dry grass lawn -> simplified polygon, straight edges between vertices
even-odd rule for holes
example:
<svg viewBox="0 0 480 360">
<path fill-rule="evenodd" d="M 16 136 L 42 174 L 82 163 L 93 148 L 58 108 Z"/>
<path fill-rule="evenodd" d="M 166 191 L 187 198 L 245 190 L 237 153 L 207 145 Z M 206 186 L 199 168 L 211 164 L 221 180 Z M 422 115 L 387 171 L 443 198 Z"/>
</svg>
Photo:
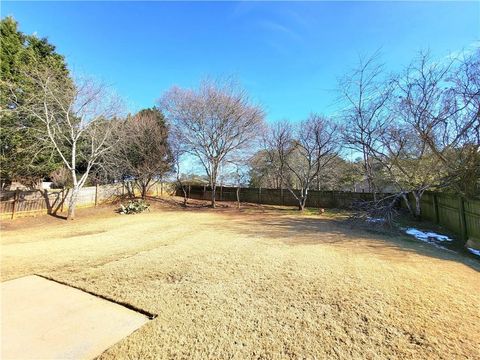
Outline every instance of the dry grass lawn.
<svg viewBox="0 0 480 360">
<path fill-rule="evenodd" d="M 150 213 L 128 216 L 115 215 L 112 207 L 79 210 L 78 219 L 70 223 L 48 216 L 3 222 L 1 245 L 1 275 L 2 281 L 30 274 L 40 274 L 134 306 L 159 316 L 104 353 L 102 359 L 180 358 L 185 359 L 333 359 L 471 359 L 480 358 L 480 262 L 404 238 L 377 234 L 353 228 L 326 215 L 300 215 L 287 211 L 255 207 L 240 212 L 234 208 L 217 210 L 199 209 L 185 210 L 157 204 Z"/>
</svg>

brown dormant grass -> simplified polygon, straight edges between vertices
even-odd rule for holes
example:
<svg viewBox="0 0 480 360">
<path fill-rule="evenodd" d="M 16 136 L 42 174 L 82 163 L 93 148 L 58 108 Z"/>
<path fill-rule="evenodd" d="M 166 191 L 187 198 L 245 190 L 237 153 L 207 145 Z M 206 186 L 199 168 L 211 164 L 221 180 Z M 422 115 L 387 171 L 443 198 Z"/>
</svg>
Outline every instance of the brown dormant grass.
<svg viewBox="0 0 480 360">
<path fill-rule="evenodd" d="M 116 215 L 111 207 L 80 210 L 76 221 L 70 223 L 50 217 L 3 221 L 1 253 L 2 280 L 37 273 L 137 307 L 159 316 L 104 353 L 100 358 L 109 359 L 125 358 L 242 359 L 388 359 L 445 359 L 480 358 L 480 269 L 478 262 L 403 238 L 378 235 L 352 228 L 326 215 L 300 215 L 280 209 L 256 206 L 240 212 L 235 209 L 208 210 L 199 208 L 187 210 L 157 205 L 152 212 L 133 216 Z"/>
</svg>

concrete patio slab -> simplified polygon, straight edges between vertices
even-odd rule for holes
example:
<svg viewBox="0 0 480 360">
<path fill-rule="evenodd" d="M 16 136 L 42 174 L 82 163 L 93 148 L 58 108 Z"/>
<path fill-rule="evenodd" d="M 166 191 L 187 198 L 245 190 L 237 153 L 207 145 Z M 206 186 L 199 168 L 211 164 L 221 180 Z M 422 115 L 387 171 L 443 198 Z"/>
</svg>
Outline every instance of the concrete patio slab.
<svg viewBox="0 0 480 360">
<path fill-rule="evenodd" d="M 80 290 L 54 282 L 38 276 L 29 276 L 1 283 L 1 359 L 91 359 L 100 354 L 108 348 L 140 327 L 149 320 L 146 316 L 120 305 L 89 294 Z"/>
</svg>

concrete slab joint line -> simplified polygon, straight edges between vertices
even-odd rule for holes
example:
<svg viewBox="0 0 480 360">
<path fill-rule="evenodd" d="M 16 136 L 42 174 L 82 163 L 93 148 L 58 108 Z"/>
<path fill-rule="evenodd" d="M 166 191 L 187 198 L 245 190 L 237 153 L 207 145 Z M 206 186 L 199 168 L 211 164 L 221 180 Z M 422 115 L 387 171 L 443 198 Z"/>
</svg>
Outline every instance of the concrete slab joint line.
<svg viewBox="0 0 480 360">
<path fill-rule="evenodd" d="M 116 343 L 136 330 L 150 320 L 147 312 L 140 313 L 118 304 L 83 291 L 40 276 L 32 275 L 8 281 L 1 283 L 1 359 L 91 359 L 99 355 Z"/>
</svg>

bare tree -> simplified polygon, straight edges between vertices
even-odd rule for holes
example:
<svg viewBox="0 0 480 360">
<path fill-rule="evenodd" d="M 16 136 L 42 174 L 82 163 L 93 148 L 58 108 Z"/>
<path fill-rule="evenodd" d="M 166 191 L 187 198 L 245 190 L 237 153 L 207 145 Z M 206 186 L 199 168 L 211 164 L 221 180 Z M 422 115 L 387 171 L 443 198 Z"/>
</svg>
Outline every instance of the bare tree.
<svg viewBox="0 0 480 360">
<path fill-rule="evenodd" d="M 279 187 L 282 188 L 292 183 L 292 174 L 289 172 L 287 164 L 288 156 L 293 150 L 293 131 L 292 126 L 289 122 L 284 120 L 276 123 L 269 127 L 264 137 L 264 149 L 266 160 L 266 165 L 263 166 L 270 171 L 273 171 L 279 181 Z"/>
<path fill-rule="evenodd" d="M 383 171 L 387 173 L 386 176 L 396 187 L 398 191 L 398 197 L 403 199 L 408 209 L 414 217 L 420 218 L 421 214 L 421 199 L 425 191 L 439 186 L 444 175 L 444 170 L 425 142 L 420 139 L 409 124 L 399 123 L 391 123 L 384 129 L 380 138 L 380 145 L 373 150 L 373 156 L 383 167 Z M 408 194 L 412 194 L 415 200 L 415 207 L 413 210 L 408 199 Z"/>
<path fill-rule="evenodd" d="M 308 191 L 314 186 L 314 181 L 321 175 L 321 171 L 338 155 L 339 145 L 337 134 L 337 127 L 330 121 L 323 117 L 313 114 L 306 120 L 301 122 L 294 128 L 288 122 L 278 123 L 275 127 L 271 128 L 266 141 L 267 151 L 271 160 L 272 166 L 276 167 L 277 174 L 282 177 L 282 183 L 292 194 L 298 202 L 299 210 L 303 210 L 307 201 Z M 298 195 L 295 189 L 299 189 L 300 193 Z"/>
<path fill-rule="evenodd" d="M 177 184 L 182 191 L 183 195 L 183 206 L 187 208 L 188 198 L 187 186 L 183 181 L 181 173 L 181 167 L 182 159 L 186 152 L 182 143 L 179 139 L 176 132 L 169 133 L 169 141 L 172 154 L 173 162 L 173 166 L 175 174 L 175 177 Z"/>
<path fill-rule="evenodd" d="M 226 166 L 228 172 L 225 177 L 228 182 L 235 186 L 236 190 L 236 194 L 237 208 L 240 209 L 240 191 L 242 187 L 246 187 L 248 184 L 250 168 L 249 167 L 249 163 L 251 159 L 247 157 L 238 157 L 231 160 Z"/>
<path fill-rule="evenodd" d="M 453 84 L 450 98 L 455 100 L 456 107 L 460 110 L 455 114 L 454 125 L 455 131 L 451 131 L 457 136 L 452 137 L 449 147 L 456 147 L 455 151 L 450 151 L 455 156 L 450 156 L 449 164 L 455 164 L 450 172 L 450 181 L 455 184 L 452 188 L 457 188 L 458 193 L 468 196 L 480 195 L 480 47 L 478 47 L 471 53 L 463 54 L 463 56 L 457 60 L 459 64 L 448 80 Z"/>
<path fill-rule="evenodd" d="M 316 190 L 351 191 L 356 191 L 356 184 L 362 180 L 363 170 L 361 162 L 353 162 L 345 159 L 338 154 L 335 158 L 326 165 L 321 173 L 314 181 Z"/>
<path fill-rule="evenodd" d="M 172 130 L 183 144 L 186 150 L 200 161 L 204 168 L 208 177 L 212 191 L 211 204 L 215 208 L 215 203 L 217 180 L 221 171 L 221 165 L 234 157 L 238 152 L 251 150 L 253 142 L 262 133 L 264 114 L 263 110 L 257 105 L 253 104 L 245 91 L 232 82 L 217 82 L 203 81 L 198 89 L 182 89 L 175 87 L 170 90 L 161 98 L 160 103 L 166 113 L 171 125 Z"/>
<path fill-rule="evenodd" d="M 479 57 L 477 53 L 461 60 L 455 59 L 439 62 L 431 62 L 428 53 L 421 53 L 398 79 L 394 80 L 394 96 L 389 107 L 389 123 L 382 124 L 377 129 L 377 139 L 374 146 L 368 146 L 373 158 L 380 163 L 389 180 L 399 189 L 397 196 L 403 198 L 407 207 L 415 218 L 421 216 L 421 199 L 425 191 L 429 189 L 447 187 L 454 188 L 456 192 L 463 195 L 474 192 L 473 188 L 477 185 L 480 172 L 479 139 L 480 115 Z M 416 202 L 413 210 L 406 196 L 411 193 Z"/>
<path fill-rule="evenodd" d="M 249 176 L 249 185 L 253 187 L 266 188 L 270 188 L 281 189 L 282 184 L 280 176 L 275 169 L 278 167 L 278 163 L 272 166 L 272 162 L 265 148 L 258 151 L 248 160 Z"/>
<path fill-rule="evenodd" d="M 134 116 L 128 118 L 117 129 L 118 142 L 112 154 L 110 164 L 113 166 L 112 173 L 123 179 L 133 179 L 135 185 L 140 191 L 141 197 L 145 199 L 150 188 L 163 178 L 167 172 L 171 170 L 173 163 L 172 153 L 168 141 L 168 130 L 163 115 L 159 110 L 155 109 L 145 109 L 141 111 Z"/>
<path fill-rule="evenodd" d="M 370 192 L 376 194 L 377 190 L 375 184 L 375 172 L 373 163 L 372 150 L 376 147 L 380 130 L 389 119 L 388 102 L 391 97 L 393 88 L 391 82 L 385 79 L 383 65 L 378 63 L 379 53 L 377 52 L 365 59 L 360 59 L 358 65 L 354 70 L 339 81 L 339 101 L 344 107 L 341 116 L 344 124 L 343 129 L 344 141 L 353 149 L 362 153 L 364 171 Z"/>
<path fill-rule="evenodd" d="M 447 171 L 447 175 L 444 181 L 444 186 L 452 186 L 456 192 L 465 195 L 465 189 L 461 189 L 465 179 L 458 178 L 466 171 L 468 162 L 473 161 L 471 169 L 474 175 L 478 175 L 478 162 L 480 118 L 480 69 L 480 51 L 477 52 L 460 62 L 458 67 L 458 59 L 454 59 L 444 62 L 433 62 L 427 53 L 422 53 L 407 69 L 397 83 L 398 89 L 399 108 L 398 115 L 404 123 L 411 125 L 417 135 Z"/>
<path fill-rule="evenodd" d="M 110 150 L 113 145 L 111 138 L 114 122 L 109 120 L 117 115 L 120 108 L 120 104 L 117 98 L 111 94 L 105 86 L 96 83 L 90 79 L 78 79 L 74 85 L 65 84 L 58 75 L 51 69 L 43 68 L 27 75 L 39 90 L 33 94 L 16 109 L 24 115 L 34 117 L 43 125 L 39 128 L 35 129 L 39 143 L 51 146 L 59 155 L 70 174 L 73 186 L 68 205 L 68 219 L 75 219 L 75 209 L 80 189 L 84 186 L 93 167 L 98 164 L 103 155 Z"/>
</svg>

